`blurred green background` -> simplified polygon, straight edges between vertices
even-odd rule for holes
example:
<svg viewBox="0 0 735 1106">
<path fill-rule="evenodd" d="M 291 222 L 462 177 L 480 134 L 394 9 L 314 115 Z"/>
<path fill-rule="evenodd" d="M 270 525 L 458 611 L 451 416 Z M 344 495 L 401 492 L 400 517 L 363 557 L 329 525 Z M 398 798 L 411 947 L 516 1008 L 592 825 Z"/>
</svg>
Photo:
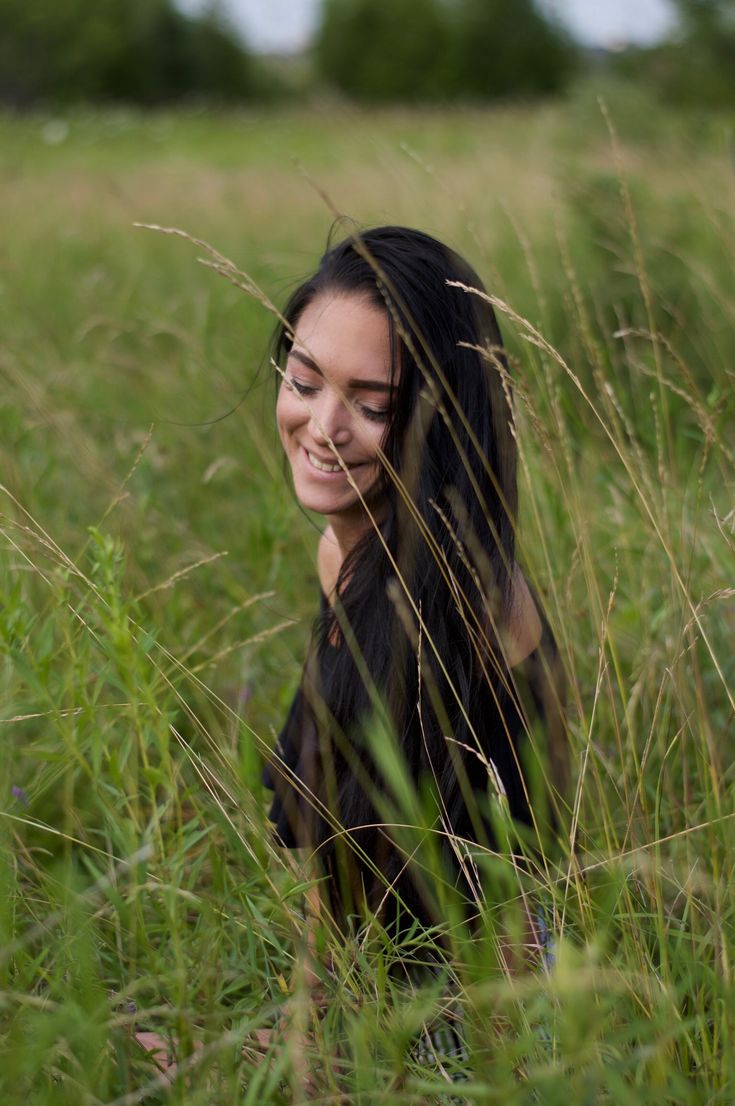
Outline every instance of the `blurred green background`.
<svg viewBox="0 0 735 1106">
<path fill-rule="evenodd" d="M 280 59 L 249 52 L 217 6 L 190 17 L 165 2 L 31 4 L 0 0 L 0 209 L 0 499 L 0 727 L 0 1081 L 4 1103 L 287 1102 L 307 1094 L 293 1052 L 277 1048 L 267 1066 L 239 1054 L 249 1030 L 273 1025 L 299 957 L 303 876 L 271 848 L 259 772 L 296 684 L 316 602 L 316 524 L 293 500 L 273 424 L 275 381 L 267 358 L 273 315 L 205 243 L 232 260 L 277 305 L 316 264 L 337 213 L 362 224 L 397 222 L 425 228 L 467 255 L 496 297 L 515 376 L 522 481 L 521 557 L 547 608 L 570 675 L 569 712 L 575 783 L 573 833 L 562 845 L 564 865 L 535 874 L 532 893 L 545 892 L 559 939 L 556 970 L 508 981 L 482 941 L 459 941 L 456 974 L 473 1040 L 470 1096 L 479 1101 L 731 1103 L 733 1088 L 733 769 L 735 229 L 733 222 L 733 4 L 682 1 L 669 40 L 612 53 L 583 47 L 529 3 L 327 0 L 312 50 Z M 439 1100 L 441 1073 L 426 1085 L 410 1064 L 410 1041 L 442 996 L 394 993 L 385 968 L 396 950 L 338 944 L 323 937 L 340 970 L 315 1044 L 328 1093 L 366 1102 Z M 203 1039 L 206 1058 L 169 1089 L 157 1083 L 131 1036 L 134 1026 L 172 1035 L 182 1056 Z M 495 913 L 514 924 L 519 878 L 487 860 Z M 134 227 L 135 222 L 182 229 L 201 243 Z"/>
</svg>

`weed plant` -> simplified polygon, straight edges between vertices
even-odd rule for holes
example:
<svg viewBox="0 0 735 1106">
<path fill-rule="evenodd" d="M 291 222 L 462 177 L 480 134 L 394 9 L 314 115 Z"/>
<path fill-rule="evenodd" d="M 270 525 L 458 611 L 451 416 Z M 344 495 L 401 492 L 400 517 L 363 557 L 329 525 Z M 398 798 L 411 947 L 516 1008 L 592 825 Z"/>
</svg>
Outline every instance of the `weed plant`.
<svg viewBox="0 0 735 1106">
<path fill-rule="evenodd" d="M 732 169 L 716 126 L 694 137 L 659 108 L 655 149 L 580 108 L 465 113 L 234 116 L 75 115 L 51 132 L 44 118 L 0 122 L 6 166 L 0 187 L 8 229 L 0 300 L 1 476 L 0 1085 L 7 1106 L 115 1103 L 445 1102 L 579 1104 L 614 1102 L 730 1106 L 735 1088 L 733 716 L 735 712 L 735 487 Z M 503 857 L 475 856 L 488 894 L 476 931 L 454 924 L 451 964 L 421 987 L 402 987 L 390 967 L 412 953 L 382 938 L 338 940 L 326 923 L 317 937 L 325 972 L 323 1016 L 313 1017 L 303 976 L 305 875 L 297 860 L 272 846 L 259 776 L 296 683 L 318 595 L 313 563 L 317 531 L 289 494 L 273 426 L 274 384 L 265 354 L 271 321 L 261 302 L 193 263 L 207 251 L 132 229 L 133 221 L 183 226 L 235 256 L 274 301 L 312 267 L 331 217 L 310 176 L 359 221 L 419 224 L 465 251 L 487 279 L 512 356 L 521 483 L 520 559 L 544 602 L 568 670 L 572 788 L 561 834 L 523 875 Z M 449 1085 L 447 1069 L 417 1065 L 411 1045 L 447 1004 L 448 975 L 470 1049 L 462 1084 Z M 553 962 L 509 974 L 499 960 L 498 935 L 520 930 L 523 896 L 544 902 L 553 934 Z M 132 1037 L 136 1028 L 168 1037 L 180 1063 L 176 1080 L 163 1083 Z M 395 814 L 421 825 L 421 799 L 409 785 Z M 253 1046 L 255 1031 L 275 1029 L 265 1061 Z"/>
</svg>

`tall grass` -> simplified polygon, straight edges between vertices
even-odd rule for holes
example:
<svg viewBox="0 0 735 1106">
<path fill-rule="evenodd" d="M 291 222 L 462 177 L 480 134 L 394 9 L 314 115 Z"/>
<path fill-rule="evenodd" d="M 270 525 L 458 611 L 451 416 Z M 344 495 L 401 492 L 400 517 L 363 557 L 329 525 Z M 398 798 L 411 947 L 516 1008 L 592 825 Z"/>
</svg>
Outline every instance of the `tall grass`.
<svg viewBox="0 0 735 1106">
<path fill-rule="evenodd" d="M 330 217 L 320 197 L 287 158 L 294 152 L 336 205 L 361 220 L 419 224 L 463 249 L 488 280 L 512 354 L 522 481 L 521 560 L 545 602 L 568 670 L 573 783 L 566 835 L 529 877 L 499 858 L 478 856 L 488 895 L 477 936 L 456 925 L 450 974 L 471 1047 L 460 1095 L 474 1102 L 731 1103 L 733 1094 L 733 719 L 735 694 L 733 352 L 735 230 L 726 204 L 734 185 L 719 131 L 687 136 L 678 120 L 659 116 L 655 151 L 578 106 L 575 113 L 386 114 L 338 118 L 73 117 L 62 146 L 43 147 L 43 120 L 4 121 L 0 136 L 16 167 L 0 185 L 10 228 L 2 293 L 2 538 L 0 558 L 2 675 L 0 1084 L 7 1103 L 276 1102 L 318 1098 L 410 1103 L 455 1093 L 441 1069 L 419 1068 L 411 1044 L 448 1002 L 444 977 L 416 989 L 399 985 L 389 967 L 403 951 L 382 940 L 338 942 L 326 924 L 320 934 L 327 1012 L 315 1018 L 303 977 L 305 872 L 271 845 L 259 773 L 293 690 L 316 603 L 315 528 L 289 496 L 271 422 L 272 382 L 263 358 L 270 321 L 260 305 L 196 265 L 189 245 L 131 230 L 133 220 L 182 225 L 236 257 L 275 300 L 314 263 Z M 554 966 L 508 974 L 499 960 L 498 936 L 519 931 L 521 891 L 546 901 L 555 934 Z M 137 1027 L 174 1039 L 181 1069 L 173 1085 L 162 1084 L 131 1036 Z M 254 1030 L 277 1028 L 266 1063 L 252 1047 Z"/>
</svg>

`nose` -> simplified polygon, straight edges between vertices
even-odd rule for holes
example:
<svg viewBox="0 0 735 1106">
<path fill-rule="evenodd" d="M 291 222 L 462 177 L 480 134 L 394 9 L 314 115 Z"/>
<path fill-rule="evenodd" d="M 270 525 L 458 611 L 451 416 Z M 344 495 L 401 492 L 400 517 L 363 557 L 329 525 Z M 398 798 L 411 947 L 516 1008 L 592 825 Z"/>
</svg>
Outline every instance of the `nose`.
<svg viewBox="0 0 735 1106">
<path fill-rule="evenodd" d="M 334 393 L 329 394 L 325 391 L 317 402 L 312 404 L 309 428 L 315 443 L 327 447 L 330 439 L 336 447 L 345 445 L 351 439 L 350 418 L 350 413 L 344 398 Z"/>
</svg>

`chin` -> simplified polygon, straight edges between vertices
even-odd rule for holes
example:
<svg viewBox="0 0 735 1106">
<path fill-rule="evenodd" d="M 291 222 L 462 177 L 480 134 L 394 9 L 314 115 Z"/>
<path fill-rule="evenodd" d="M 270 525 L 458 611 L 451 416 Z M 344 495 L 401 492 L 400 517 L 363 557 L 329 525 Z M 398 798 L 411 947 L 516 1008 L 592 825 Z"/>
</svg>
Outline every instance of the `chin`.
<svg viewBox="0 0 735 1106">
<path fill-rule="evenodd" d="M 295 494 L 300 504 L 308 510 L 323 514 L 337 513 L 350 507 L 358 500 L 353 491 L 350 489 L 350 495 L 335 495 L 334 491 L 327 489 L 316 487 L 309 481 L 295 480 L 293 485 Z"/>
</svg>

